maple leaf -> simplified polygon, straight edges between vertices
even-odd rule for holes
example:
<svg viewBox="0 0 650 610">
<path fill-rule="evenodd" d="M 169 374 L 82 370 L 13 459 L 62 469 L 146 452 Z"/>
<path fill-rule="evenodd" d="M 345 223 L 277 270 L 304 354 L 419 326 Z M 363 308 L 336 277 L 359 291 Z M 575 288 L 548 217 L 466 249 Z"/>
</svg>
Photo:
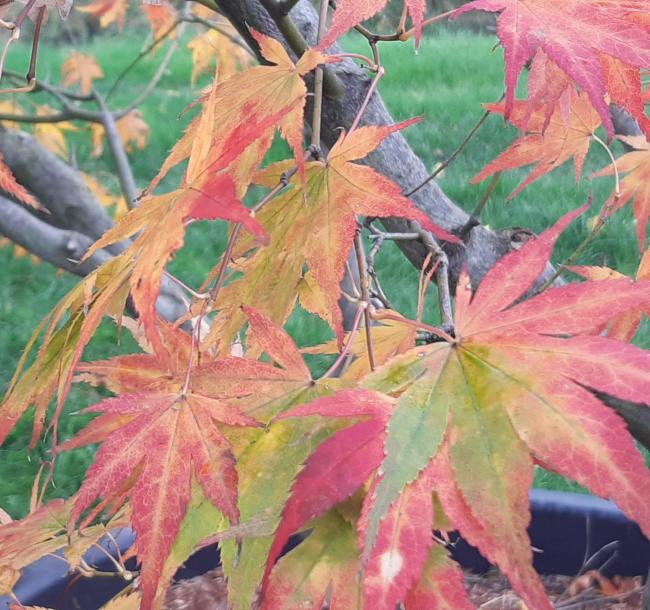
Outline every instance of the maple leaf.
<svg viewBox="0 0 650 610">
<path fill-rule="evenodd" d="M 600 126 L 600 119 L 585 94 L 575 92 L 571 94 L 568 121 L 563 115 L 562 107 L 558 106 L 547 121 L 544 109 L 540 107 L 530 116 L 525 102 L 516 101 L 509 119 L 516 126 L 528 131 L 517 139 L 495 159 L 486 165 L 470 182 L 476 183 L 497 172 L 532 164 L 536 164 L 528 175 L 508 197 L 512 198 L 530 184 L 544 175 L 552 171 L 573 157 L 576 179 L 579 180 L 587 153 L 595 130 Z M 492 112 L 503 113 L 505 107 L 501 104 L 490 104 L 485 106 Z"/>
<path fill-rule="evenodd" d="M 400 320 L 401 316 L 397 312 L 381 311 L 394 315 L 395 319 L 384 319 L 378 324 L 370 328 L 371 338 L 375 363 L 378 366 L 384 363 L 392 357 L 402 353 L 415 346 L 416 326 L 408 324 L 406 320 Z M 354 337 L 349 349 L 349 353 L 357 357 L 342 374 L 342 378 L 358 380 L 366 376 L 370 371 L 367 348 L 368 342 L 366 337 L 362 332 Z M 337 342 L 333 340 L 324 344 L 302 349 L 302 353 L 309 354 L 339 354 Z"/>
<path fill-rule="evenodd" d="M 505 117 L 509 117 L 514 108 L 514 96 L 519 75 L 524 66 L 541 49 L 586 93 L 601 119 L 609 137 L 613 136 L 614 130 L 611 114 L 605 97 L 611 85 L 604 79 L 609 76 L 606 55 L 635 70 L 650 67 L 650 47 L 648 43 L 648 26 L 632 18 L 637 9 L 628 10 L 624 0 L 612 0 L 607 2 L 576 0 L 474 0 L 460 7 L 451 17 L 455 18 L 473 9 L 500 13 L 497 23 L 497 32 L 504 48 L 506 92 Z M 620 97 L 618 84 L 614 82 L 612 97 Z"/>
<path fill-rule="evenodd" d="M 435 225 L 402 194 L 398 186 L 369 167 L 353 163 L 375 149 L 388 135 L 413 123 L 409 121 L 397 125 L 362 127 L 349 134 L 342 134 L 326 159 L 305 163 L 305 190 L 299 176 L 294 176 L 285 190 L 268 204 L 257 217 L 264 226 L 275 227 L 268 246 L 262 247 L 233 268 L 244 275 L 223 288 L 220 297 L 220 311 L 210 340 L 216 340 L 216 333 L 222 345 L 230 343 L 230 339 L 240 328 L 243 320 L 236 310 L 241 303 L 249 304 L 262 311 L 277 323 L 283 324 L 295 304 L 296 292 L 306 264 L 325 301 L 326 318 L 331 321 L 340 345 L 343 337 L 341 313 L 338 304 L 340 293 L 339 285 L 344 273 L 347 256 L 357 229 L 356 216 L 368 214 L 377 217 L 397 216 L 414 219 L 442 239 L 459 241 Z M 257 181 L 266 186 L 277 186 L 281 175 L 291 168 L 293 162 L 282 162 L 268 167 L 258 175 Z M 235 249 L 235 257 L 241 256 L 252 248 L 248 239 L 242 238 Z"/>
<path fill-rule="evenodd" d="M 191 336 L 168 324 L 162 324 L 160 341 L 168 353 L 133 354 L 78 366 L 79 380 L 102 385 L 121 395 L 103 401 L 86 411 L 102 413 L 74 438 L 57 448 L 62 451 L 91 443 L 102 443 L 76 499 L 70 522 L 74 523 L 98 496 L 106 500 L 129 493 L 133 525 L 137 535 L 138 556 L 143 566 L 143 608 L 148 608 L 154 598 L 161 575 L 170 579 L 172 575 L 164 567 L 189 503 L 192 475 L 206 496 L 232 523 L 238 522 L 239 512 L 236 502 L 237 481 L 231 444 L 216 422 L 230 426 L 259 427 L 258 412 L 265 413 L 259 407 L 273 397 L 314 386 L 299 352 L 286 333 L 254 310 L 246 307 L 246 314 L 261 348 L 278 365 L 241 358 L 227 358 L 198 364 L 188 375 L 187 367 L 192 348 Z M 247 411 L 256 411 L 254 420 Z"/>
<path fill-rule="evenodd" d="M 271 144 L 273 134 L 278 129 L 290 145 L 299 167 L 303 158 L 303 115 L 307 89 L 302 77 L 319 64 L 338 61 L 312 49 L 307 50 L 295 65 L 280 43 L 276 40 L 256 32 L 251 32 L 260 46 L 261 53 L 270 65 L 253 67 L 220 83 L 215 82 L 201 116 L 195 118 L 170 153 L 148 189 L 153 190 L 171 168 L 191 157 L 191 161 L 196 169 L 186 181 L 191 182 L 208 170 L 217 171 L 229 165 L 257 140 L 266 143 L 256 153 L 256 160 L 260 161 Z"/>
<path fill-rule="evenodd" d="M 135 149 L 142 149 L 146 146 L 150 133 L 150 128 L 144 120 L 142 114 L 139 110 L 135 109 L 130 111 L 116 122 L 117 131 L 122 142 L 127 152 L 131 152 Z M 97 159 L 103 152 L 103 142 L 105 135 L 105 131 L 103 126 L 98 124 L 91 125 L 91 132 L 93 149 L 90 156 Z"/>
<path fill-rule="evenodd" d="M 98 179 L 91 175 L 80 171 L 80 174 L 86 186 L 92 193 L 100 204 L 105 208 L 109 209 L 112 217 L 117 220 L 128 213 L 129 209 L 123 196 L 112 194 Z"/>
<path fill-rule="evenodd" d="M 69 562 L 71 568 L 79 567 L 84 554 L 113 528 L 124 527 L 128 524 L 125 511 L 117 515 L 105 525 L 101 524 L 94 525 L 81 535 L 74 533 L 70 537 L 66 531 L 66 524 L 73 506 L 73 499 L 63 500 L 57 499 L 35 510 L 21 520 L 0 526 L 0 542 L 3 556 L 0 560 L 0 595 L 10 594 L 20 575 L 20 570 L 44 556 L 63 549 L 63 558 Z"/>
<path fill-rule="evenodd" d="M 52 422 L 53 432 L 56 437 L 57 423 L 63 404 L 71 385 L 74 368 L 79 361 L 83 350 L 105 315 L 121 316 L 129 293 L 128 279 L 132 269 L 132 263 L 127 256 L 121 255 L 108 261 L 85 278 L 66 295 L 59 302 L 49 315 L 38 325 L 27 344 L 0 407 L 0 446 L 29 406 L 35 405 L 35 411 L 32 444 L 33 446 L 44 428 L 46 410 L 54 390 L 57 394 L 57 403 Z M 28 369 L 23 371 L 28 358 L 43 330 L 42 343 L 33 362 Z"/>
<path fill-rule="evenodd" d="M 281 559 L 273 571 L 269 586 L 263 599 L 261 610 L 299 610 L 306 607 L 321 608 L 325 603 L 330 610 L 346 610 L 357 607 L 357 588 L 356 575 L 358 568 L 358 555 L 355 542 L 355 531 L 353 526 L 334 511 L 314 523 L 314 530 L 305 541 Z"/>
<path fill-rule="evenodd" d="M 36 123 L 33 132 L 33 136 L 39 143 L 59 157 L 66 159 L 68 155 L 67 144 L 65 138 L 66 132 L 77 131 L 78 129 L 75 125 L 68 121 L 54 123 Z M 37 108 L 37 116 L 47 116 L 55 113 L 53 109 L 45 105 L 42 105 Z"/>
<path fill-rule="evenodd" d="M 620 183 L 620 193 L 612 192 L 604 207 L 608 216 L 632 200 L 632 206 L 637 225 L 637 236 L 640 252 L 645 248 L 647 223 L 650 216 L 650 143 L 641 136 L 630 138 L 623 137 L 620 139 L 633 146 L 634 150 L 627 153 L 616 160 L 616 171 L 622 174 L 626 174 Z M 614 166 L 609 166 L 594 173 L 589 177 L 595 177 L 615 174 Z"/>
<path fill-rule="evenodd" d="M 101 27 L 105 28 L 114 22 L 120 30 L 124 27 L 127 9 L 127 0 L 95 0 L 87 5 L 77 7 L 79 11 L 87 13 L 99 18 Z"/>
<path fill-rule="evenodd" d="M 209 30 L 198 35 L 188 42 L 187 47 L 192 51 L 192 64 L 191 83 L 193 87 L 198 77 L 202 74 L 210 71 L 217 61 L 219 80 L 223 82 L 252 64 L 253 59 L 243 46 L 232 41 L 236 32 L 228 22 L 220 24 L 230 36 L 216 30 Z"/>
<path fill-rule="evenodd" d="M 149 22 L 154 40 L 157 40 L 166 34 L 171 39 L 175 38 L 176 33 L 173 29 L 175 23 L 178 17 L 176 9 L 168 2 L 160 2 L 156 4 L 143 3 L 142 8 Z"/>
<path fill-rule="evenodd" d="M 212 503 L 233 523 L 238 522 L 237 495 L 237 477 L 230 445 L 217 423 L 233 426 L 258 426 L 257 422 L 224 401 L 192 392 L 179 393 L 173 386 L 169 392 L 145 392 L 106 399 L 85 411 L 105 414 L 111 431 L 100 447 L 77 496 L 69 524 L 75 524 L 83 512 L 99 497 L 109 498 L 118 491 L 122 495 L 125 483 L 130 488 L 131 520 L 137 536 L 136 546 L 141 563 L 142 609 L 151 608 L 164 562 L 170 551 L 189 501 L 191 478 L 195 477 Z M 133 417 L 129 422 L 114 430 L 115 415 Z M 64 444 L 60 449 L 69 449 L 78 446 L 74 438 Z"/>
<path fill-rule="evenodd" d="M 381 11 L 386 5 L 388 0 L 341 0 L 337 3 L 330 27 L 316 48 L 324 50 L 331 46 L 338 38 L 357 25 Z M 420 42 L 422 24 L 426 7 L 425 0 L 404 0 L 416 30 L 416 47 Z"/>
<path fill-rule="evenodd" d="M 43 209 L 41 205 L 34 196 L 25 189 L 16 179 L 11 170 L 5 163 L 1 154 L 0 155 L 0 189 L 21 202 L 37 209 Z"/>
<path fill-rule="evenodd" d="M 532 482 L 533 458 L 603 496 L 610 497 L 646 531 L 650 531 L 650 475 L 622 420 L 585 388 L 591 388 L 634 402 L 644 402 L 650 391 L 650 355 L 638 348 L 599 336 L 580 336 L 617 314 L 647 303 L 650 281 L 612 280 L 557 287 L 517 304 L 543 270 L 559 234 L 585 207 L 566 215 L 554 227 L 501 259 L 482 281 L 473 297 L 467 276 L 462 274 L 456 296 L 456 339 L 450 344 L 439 343 L 417 348 L 394 358 L 365 379 L 365 387 L 398 397 L 387 427 L 384 460 L 377 470 L 379 479 L 364 501 L 363 540 L 365 565 L 371 572 L 364 589 L 366 595 L 390 608 L 419 588 L 417 577 L 424 563 L 423 547 L 411 547 L 399 538 L 388 549 L 383 527 L 394 518 L 403 494 L 414 493 L 411 484 L 424 476 L 439 497 L 445 514 L 465 538 L 501 569 L 530 608 L 552 608 L 532 563 L 532 555 L 526 529 L 529 523 L 528 490 Z M 318 414 L 338 416 L 336 396 L 318 404 Z M 432 524 L 420 525 L 419 540 L 429 536 Z M 390 578 L 379 579 L 384 558 Z M 412 539 L 408 525 L 394 525 Z M 310 413 L 310 404 L 296 409 L 296 413 Z M 550 376 L 547 371 L 567 371 L 559 376 Z"/>
<path fill-rule="evenodd" d="M 81 93 L 85 95 L 89 94 L 93 85 L 93 81 L 104 76 L 103 72 L 101 68 L 94 57 L 85 53 L 77 52 L 72 52 L 64 62 L 61 67 L 62 79 L 62 84 L 65 88 L 78 82 Z"/>
<path fill-rule="evenodd" d="M 650 317 L 650 304 L 622 313 L 614 317 L 605 324 L 607 338 L 623 341 L 631 341 L 638 329 L 643 315 Z M 596 281 L 627 278 L 627 276 L 607 267 L 575 266 L 569 266 L 567 269 L 589 280 Z M 636 280 L 650 280 L 650 248 L 648 248 L 642 257 L 636 275 Z"/>
</svg>

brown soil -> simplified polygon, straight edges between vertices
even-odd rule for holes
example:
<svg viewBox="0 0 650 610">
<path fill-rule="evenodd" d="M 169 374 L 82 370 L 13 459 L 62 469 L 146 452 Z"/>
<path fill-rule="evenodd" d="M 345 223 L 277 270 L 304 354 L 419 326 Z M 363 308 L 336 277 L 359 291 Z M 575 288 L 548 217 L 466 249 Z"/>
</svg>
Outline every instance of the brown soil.
<svg viewBox="0 0 650 610">
<path fill-rule="evenodd" d="M 542 579 L 556 610 L 643 610 L 643 589 L 641 579 L 606 579 L 593 572 L 577 578 L 565 576 L 543 576 Z M 169 590 L 164 610 L 227 610 L 226 586 L 220 568 L 205 574 L 179 583 Z M 466 573 L 466 584 L 471 599 L 480 610 L 526 610 L 521 601 L 511 590 L 508 582 L 497 570 L 481 575 Z"/>
</svg>

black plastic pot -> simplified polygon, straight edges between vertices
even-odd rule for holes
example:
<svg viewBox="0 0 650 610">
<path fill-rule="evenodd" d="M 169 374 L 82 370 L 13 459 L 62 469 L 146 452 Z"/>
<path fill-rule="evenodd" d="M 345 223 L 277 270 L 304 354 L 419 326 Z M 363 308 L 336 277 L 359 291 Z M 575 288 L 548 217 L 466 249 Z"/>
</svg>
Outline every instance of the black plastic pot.
<svg viewBox="0 0 650 610">
<path fill-rule="evenodd" d="M 533 490 L 531 494 L 532 521 L 529 531 L 533 547 L 539 551 L 534 554 L 535 567 L 540 573 L 576 575 L 581 569 L 602 568 L 605 575 L 617 574 L 623 576 L 646 575 L 650 564 L 650 543 L 643 535 L 638 526 L 625 517 L 613 503 L 589 496 L 571 493 Z M 44 606 L 61 610 L 96 610 L 125 585 L 121 578 L 72 579 L 67 573 L 66 563 L 54 557 L 46 557 L 27 567 L 15 590 L 17 596 L 23 604 Z M 176 575 L 177 580 L 202 574 L 218 564 L 218 552 L 213 548 L 206 548 L 192 557 Z M 479 571 L 485 571 L 489 565 L 476 550 L 459 539 L 452 554 L 464 566 Z M 95 549 L 86 554 L 87 562 L 102 571 L 111 571 L 114 567 L 102 551 Z M 127 548 L 134 539 L 130 530 L 120 530 L 115 537 L 120 547 Z M 8 597 L 0 597 L 0 610 L 7 610 L 11 601 Z M 110 551 L 115 552 L 114 544 L 107 542 L 104 547 Z M 592 565 L 585 565 L 585 561 L 593 556 Z"/>
</svg>

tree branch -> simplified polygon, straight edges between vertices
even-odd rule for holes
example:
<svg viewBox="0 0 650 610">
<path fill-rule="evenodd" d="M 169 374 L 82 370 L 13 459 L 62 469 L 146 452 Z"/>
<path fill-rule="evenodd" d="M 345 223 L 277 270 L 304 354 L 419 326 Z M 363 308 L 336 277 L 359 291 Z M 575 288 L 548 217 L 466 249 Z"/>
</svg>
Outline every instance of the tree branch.
<svg viewBox="0 0 650 610">
<path fill-rule="evenodd" d="M 0 206 L 2 210 L 0 214 L 0 233 L 19 245 L 48 262 L 75 275 L 84 276 L 109 259 L 113 256 L 104 250 L 99 250 L 87 261 L 79 262 L 94 240 L 81 233 L 53 226 L 39 219 L 22 206 L 0 195 Z"/>
</svg>

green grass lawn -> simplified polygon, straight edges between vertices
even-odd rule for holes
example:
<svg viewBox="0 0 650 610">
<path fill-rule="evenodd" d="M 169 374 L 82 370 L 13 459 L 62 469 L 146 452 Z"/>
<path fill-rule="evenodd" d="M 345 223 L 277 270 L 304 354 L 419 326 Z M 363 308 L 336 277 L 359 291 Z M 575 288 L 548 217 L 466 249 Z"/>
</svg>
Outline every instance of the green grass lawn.
<svg viewBox="0 0 650 610">
<path fill-rule="evenodd" d="M 379 88 L 397 121 L 421 114 L 424 123 L 405 132 L 408 140 L 430 168 L 444 159 L 455 149 L 482 114 L 481 103 L 496 101 L 503 91 L 503 66 L 500 51 L 492 51 L 496 40 L 491 36 L 437 31 L 414 55 L 412 44 L 381 46 L 381 54 L 387 73 Z M 567 211 L 583 203 L 593 191 L 594 211 L 572 225 L 561 238 L 554 260 L 565 259 L 587 234 L 587 223 L 614 187 L 611 179 L 584 180 L 577 186 L 571 166 L 567 165 L 536 183 L 510 202 L 504 200 L 526 174 L 525 170 L 504 173 L 485 210 L 484 221 L 494 228 L 521 226 L 541 231 Z M 37 323 L 76 280 L 58 273 L 47 264 L 34 265 L 28 258 L 15 258 L 9 248 L 0 248 L 4 280 L 0 286 L 0 393 L 6 388 L 22 349 Z M 207 81 L 204 77 L 195 89 L 190 88 L 190 53 L 181 46 L 156 91 L 140 108 L 153 133 L 147 148 L 130 155 L 137 182 L 142 187 L 148 184 L 189 119 L 179 116 L 187 104 L 195 99 Z M 492 116 L 458 159 L 440 177 L 441 187 L 460 205 L 471 212 L 487 186 L 469 184 L 470 179 L 513 140 L 517 131 L 504 127 L 501 117 Z M 30 438 L 30 422 L 25 419 L 0 451 L 0 506 L 16 517 L 26 512 L 31 483 L 40 461 L 48 456 L 43 444 L 28 454 L 23 450 Z M 625 273 L 633 273 L 639 262 L 631 213 L 627 208 L 615 216 L 578 259 L 580 264 L 612 266 Z M 198 223 L 188 228 L 187 245 L 171 264 L 172 271 L 195 287 L 216 261 L 225 244 L 225 228 L 222 223 Z M 390 244 L 379 254 L 378 263 L 388 296 L 403 313 L 413 317 L 418 274 Z M 120 73 L 140 50 L 134 36 L 103 37 L 80 49 L 94 54 L 106 75 Z M 91 143 L 83 125 L 70 139 L 71 155 L 83 170 L 99 176 L 105 185 L 116 191 L 117 183 L 108 153 L 96 160 L 90 159 Z M 92 457 L 92 449 L 75 451 L 59 458 L 50 496 L 71 494 Z M 86 418 L 74 413 L 105 394 L 80 385 L 71 391 L 59 435 L 65 439 L 82 426 Z M 127 104 L 154 73 L 162 52 L 127 75 L 110 102 L 115 109 Z M 311 345 L 331 336 L 322 321 L 297 310 L 287 327 L 300 345 Z M 126 336 L 119 343 L 115 330 L 107 323 L 86 352 L 89 357 L 105 357 L 133 347 Z M 59 68 L 70 49 L 66 48 L 42 48 L 38 76 L 56 84 L 60 81 Z M 584 175 L 607 164 L 606 152 L 594 145 L 586 164 Z M 21 70 L 29 48 L 15 45 L 8 67 Z M 537 486 L 568 488 L 566 483 L 547 473 L 538 473 Z M 646 323 L 635 341 L 650 346 L 650 330 Z M 361 43 L 349 38 L 349 50 L 364 51 Z M 105 92 L 112 82 L 109 76 L 97 86 Z M 311 362 L 317 370 L 327 364 L 322 359 Z M 44 97 L 30 97 L 27 102 L 44 103 Z M 280 144 L 272 155 L 279 156 L 285 148 Z"/>
</svg>

